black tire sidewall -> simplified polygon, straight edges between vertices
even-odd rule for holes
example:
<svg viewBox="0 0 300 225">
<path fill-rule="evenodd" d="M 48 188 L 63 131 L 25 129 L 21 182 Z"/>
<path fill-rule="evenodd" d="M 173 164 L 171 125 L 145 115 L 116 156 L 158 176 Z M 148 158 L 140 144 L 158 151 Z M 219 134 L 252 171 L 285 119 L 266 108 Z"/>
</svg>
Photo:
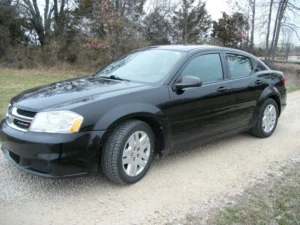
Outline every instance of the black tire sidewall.
<svg viewBox="0 0 300 225">
<path fill-rule="evenodd" d="M 274 99 L 267 99 L 263 104 L 261 107 L 261 109 L 259 117 L 259 126 L 261 134 L 265 137 L 268 137 L 272 135 L 275 130 L 277 126 L 279 114 L 279 112 L 277 104 Z M 272 130 L 268 133 L 264 131 L 262 122 L 264 114 L 264 112 L 267 106 L 269 105 L 271 104 L 275 107 L 276 113 L 276 119 L 275 124 Z"/>
<path fill-rule="evenodd" d="M 146 123 L 142 122 L 138 123 L 129 129 L 122 139 L 117 160 L 117 166 L 119 175 L 121 179 L 124 183 L 131 184 L 136 182 L 142 179 L 148 171 L 151 165 L 153 159 L 155 148 L 155 142 L 154 135 L 152 130 Z M 151 149 L 148 161 L 146 166 L 142 172 L 138 175 L 133 177 L 127 175 L 123 168 L 122 160 L 124 147 L 127 141 L 132 134 L 137 131 L 141 131 L 145 132 L 148 136 L 150 140 Z"/>
</svg>

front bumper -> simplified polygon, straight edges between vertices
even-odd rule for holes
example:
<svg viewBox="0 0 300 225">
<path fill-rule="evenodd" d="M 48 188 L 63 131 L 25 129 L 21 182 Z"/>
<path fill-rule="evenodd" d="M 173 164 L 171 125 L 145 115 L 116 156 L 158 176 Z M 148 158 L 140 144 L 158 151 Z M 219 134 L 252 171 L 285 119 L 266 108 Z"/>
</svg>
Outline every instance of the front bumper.
<svg viewBox="0 0 300 225">
<path fill-rule="evenodd" d="M 11 162 L 19 169 L 36 175 L 55 178 L 56 177 L 66 177 L 82 175 L 98 171 L 98 165 L 100 154 L 99 147 L 101 138 L 105 131 L 98 131 L 82 132 L 71 134 L 57 134 L 28 132 L 17 131 L 6 124 L 5 120 L 3 120 L 0 125 L 0 139 L 2 143 L 2 147 L 1 148 L 6 158 Z"/>
</svg>

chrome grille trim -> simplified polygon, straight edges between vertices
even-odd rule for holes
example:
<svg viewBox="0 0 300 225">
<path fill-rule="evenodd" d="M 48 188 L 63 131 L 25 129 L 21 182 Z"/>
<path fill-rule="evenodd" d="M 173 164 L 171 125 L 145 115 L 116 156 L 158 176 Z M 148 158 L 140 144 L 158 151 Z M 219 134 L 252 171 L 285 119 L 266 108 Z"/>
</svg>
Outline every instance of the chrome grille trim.
<svg viewBox="0 0 300 225">
<path fill-rule="evenodd" d="M 14 118 L 28 122 L 30 122 L 34 119 L 33 118 L 24 116 L 17 113 L 17 109 L 18 108 L 14 107 L 13 106 L 11 114 Z"/>
<path fill-rule="evenodd" d="M 15 119 L 26 123 L 30 123 L 30 125 L 33 119 L 34 118 L 24 116 L 19 114 L 18 115 L 17 109 L 16 107 L 12 107 L 11 112 L 8 111 L 8 114 L 6 120 L 7 124 L 14 129 L 24 132 L 28 131 L 28 130 L 30 126 L 26 129 L 19 127 L 13 123 Z"/>
<path fill-rule="evenodd" d="M 20 115 L 27 117 L 33 118 L 37 113 L 38 112 L 29 111 L 18 108 L 17 109 L 17 113 Z"/>
<path fill-rule="evenodd" d="M 29 130 L 21 128 L 17 126 L 13 123 L 7 122 L 7 123 L 10 127 L 23 132 L 27 132 Z"/>
</svg>

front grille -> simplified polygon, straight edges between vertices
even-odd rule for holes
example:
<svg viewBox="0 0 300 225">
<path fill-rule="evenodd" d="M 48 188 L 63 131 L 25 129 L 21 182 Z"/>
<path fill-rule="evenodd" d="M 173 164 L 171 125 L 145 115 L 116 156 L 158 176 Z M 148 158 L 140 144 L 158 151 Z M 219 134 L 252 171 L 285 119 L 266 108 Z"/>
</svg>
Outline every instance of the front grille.
<svg viewBox="0 0 300 225">
<path fill-rule="evenodd" d="M 13 122 L 15 126 L 16 124 L 16 126 L 21 128 L 24 129 L 28 129 L 30 125 L 30 123 L 28 122 L 23 121 L 18 119 L 14 119 Z"/>
<path fill-rule="evenodd" d="M 20 115 L 27 117 L 29 117 L 33 118 L 36 114 L 36 112 L 33 112 L 20 109 L 17 109 L 17 113 Z"/>
<path fill-rule="evenodd" d="M 33 118 L 36 114 L 36 112 L 27 111 L 25 110 L 19 109 L 13 106 L 7 116 L 7 124 L 13 128 L 22 131 L 27 131 L 29 128 L 33 119 Z"/>
<path fill-rule="evenodd" d="M 50 173 L 51 171 L 51 166 L 50 168 L 47 161 L 39 160 L 31 160 L 30 166 L 29 166 L 32 170 L 36 170 L 38 172 L 46 173 Z"/>
</svg>

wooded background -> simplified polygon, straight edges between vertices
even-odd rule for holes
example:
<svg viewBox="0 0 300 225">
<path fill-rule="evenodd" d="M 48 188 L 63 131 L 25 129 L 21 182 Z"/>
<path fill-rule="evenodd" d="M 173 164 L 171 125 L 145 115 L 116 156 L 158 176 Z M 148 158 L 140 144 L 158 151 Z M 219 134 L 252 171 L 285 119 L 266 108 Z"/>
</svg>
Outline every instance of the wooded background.
<svg viewBox="0 0 300 225">
<path fill-rule="evenodd" d="M 64 63 L 90 67 L 100 67 L 121 55 L 139 47 L 166 44 L 210 44 L 242 49 L 259 56 L 263 56 L 267 64 L 272 65 L 277 54 L 280 53 L 286 57 L 293 51 L 300 51 L 299 47 L 295 46 L 295 40 L 299 40 L 298 31 L 300 27 L 294 22 L 300 12 L 300 0 L 228 0 L 231 10 L 223 13 L 220 19 L 213 21 L 206 7 L 206 2 L 201 0 L 53 0 L 0 0 L 0 65 L 8 67 L 27 68 L 41 66 L 51 67 Z M 254 40 L 257 36 L 261 40 Z"/>
</svg>

